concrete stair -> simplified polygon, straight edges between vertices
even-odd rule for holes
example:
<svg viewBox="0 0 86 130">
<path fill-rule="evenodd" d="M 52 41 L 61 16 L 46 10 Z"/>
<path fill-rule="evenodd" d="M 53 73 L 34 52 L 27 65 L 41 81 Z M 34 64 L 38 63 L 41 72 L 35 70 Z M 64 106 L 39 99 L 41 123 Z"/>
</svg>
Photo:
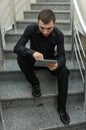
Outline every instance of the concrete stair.
<svg viewBox="0 0 86 130">
<path fill-rule="evenodd" d="M 64 3 L 69 2 L 71 1 L 69 0 L 52 0 L 54 1 L 50 0 L 36 0 L 37 3 L 44 3 L 49 2 L 50 3 L 57 2 L 55 3 L 60 2 L 61 3 L 62 1 L 62 3 L 66 2 Z"/>
<path fill-rule="evenodd" d="M 0 76 L 1 74 L 0 81 L 0 96 L 3 113 L 3 116 L 5 124 L 6 130 L 12 130 L 16 129 L 21 130 L 25 129 L 36 130 L 41 130 L 45 129 L 50 130 L 51 128 L 56 129 L 63 129 L 64 127 L 64 126 L 60 120 L 59 117 L 57 110 L 57 106 L 56 99 L 58 93 L 57 88 L 57 80 L 56 78 L 52 76 L 46 71 L 41 70 L 36 72 L 37 75 L 40 80 L 41 85 L 42 97 L 40 98 L 36 98 L 32 97 L 31 92 L 31 86 L 27 82 L 19 68 L 17 62 L 16 64 L 16 60 L 5 60 L 5 65 L 1 67 L 0 68 Z M 67 60 L 67 65 L 70 70 L 69 89 L 68 94 L 67 109 L 70 114 L 71 118 L 71 122 L 70 125 L 66 126 L 65 127 L 69 128 L 73 127 L 73 128 L 77 127 L 76 124 L 81 126 L 81 124 L 83 124 L 84 117 L 83 96 L 83 92 L 84 88 L 82 87 L 83 85 L 80 75 L 79 70 L 77 66 L 77 63 L 73 64 L 72 65 L 72 61 L 68 60 L 70 61 Z M 85 123 L 83 126 L 85 127 Z M 80 119 L 79 117 L 80 115 Z"/>
<path fill-rule="evenodd" d="M 61 19 L 59 18 L 65 19 L 69 19 L 70 17 L 70 10 L 52 10 L 55 12 L 56 16 L 57 19 Z M 41 11 L 39 10 L 33 10 L 29 11 L 25 11 L 24 14 L 24 18 L 26 19 L 30 19 L 28 18 L 34 19 L 35 18 L 36 19 L 38 15 L 38 13 Z"/>
<path fill-rule="evenodd" d="M 2 103 L 3 115 L 5 123 L 7 130 L 28 130 L 41 130 L 45 129 L 49 130 L 53 127 L 51 126 L 56 127 L 52 130 L 56 129 L 57 130 L 58 128 L 61 129 L 65 128 L 66 129 L 60 120 L 59 117 L 57 110 L 56 102 L 57 102 L 55 97 L 49 97 L 47 98 L 43 98 L 27 100 L 7 101 L 3 101 Z M 70 126 L 66 126 L 66 127 L 70 127 L 71 125 L 75 130 L 75 126 L 73 126 L 73 125 L 82 123 L 83 117 L 83 97 L 82 95 L 75 97 L 74 96 L 69 98 L 67 102 L 68 108 L 67 107 L 69 114 L 70 112 L 71 120 Z M 83 126 L 86 128 L 86 125 Z M 73 99 L 74 101 L 74 102 L 72 101 Z M 72 104 L 72 108 L 71 106 Z"/>
<path fill-rule="evenodd" d="M 16 43 L 14 42 L 9 42 L 6 44 L 6 48 L 4 50 L 4 55 L 5 59 L 12 59 L 16 58 L 16 54 L 13 53 L 13 49 Z M 71 49 L 71 44 L 67 44 L 65 43 L 66 57 L 67 59 L 71 59 L 72 58 Z M 27 46 L 29 49 L 29 43 L 28 41 L 28 46 Z"/>
<path fill-rule="evenodd" d="M 18 30 L 16 30 L 16 32 L 13 30 L 10 31 L 6 34 L 5 39 L 7 43 L 10 42 L 15 42 L 16 45 L 16 43 L 22 34 L 24 30 L 22 29 Z M 64 38 L 65 43 L 71 43 L 72 41 L 72 35 L 71 37 L 72 33 L 71 31 L 61 31 L 64 33 L 65 39 Z"/>
<path fill-rule="evenodd" d="M 71 30 L 70 11 L 70 0 L 35 0 L 38 2 L 31 4 L 31 11 L 25 11 L 24 14 L 24 19 L 19 21 L 16 21 L 17 29 L 15 32 L 14 29 L 13 29 L 7 32 L 5 36 L 6 46 L 4 49 L 4 65 L 0 67 L 0 99 L 1 107 L 0 126 L 0 130 L 82 130 L 86 130 L 86 123 L 84 111 L 84 86 L 81 77 L 77 62 L 73 63 L 72 58 L 72 34 Z M 39 98 L 34 98 L 31 93 L 32 91 L 31 85 L 27 82 L 22 72 L 21 72 L 16 60 L 16 54 L 13 53 L 13 48 L 16 43 L 22 34 L 24 30 L 27 25 L 33 22 L 37 22 L 37 17 L 40 10 L 40 9 L 49 8 L 53 9 L 55 13 L 57 18 L 56 22 L 56 26 L 62 30 L 64 34 L 65 38 L 65 47 L 67 62 L 67 67 L 68 67 L 70 71 L 69 84 L 68 96 L 67 105 L 67 109 L 70 115 L 71 119 L 70 124 L 68 125 L 64 125 L 60 120 L 57 110 L 57 97 L 58 93 L 57 84 L 57 78 L 51 75 L 47 71 L 43 70 L 36 71 L 36 74 L 40 81 L 41 86 L 42 96 Z M 29 47 L 29 43 L 28 41 L 28 46 L 26 47 Z"/>
<path fill-rule="evenodd" d="M 64 20 L 56 20 L 56 26 L 58 26 L 61 30 L 70 31 L 71 27 L 70 22 L 70 20 L 66 20 L 68 19 Z M 17 26 L 16 24 L 17 28 L 18 29 L 25 29 L 26 26 L 31 23 L 34 22 L 34 23 L 37 22 L 37 19 L 28 19 L 24 20 L 21 20 L 16 22 Z"/>
<path fill-rule="evenodd" d="M 5 60 L 5 65 L 1 67 L 0 68 L 0 82 L 1 80 L 0 85 L 1 83 L 0 88 L 0 98 L 1 100 L 5 100 L 10 99 L 10 100 L 15 99 L 28 98 L 32 98 L 31 91 L 31 86 L 26 80 L 24 76 L 20 70 L 16 61 L 17 60 Z M 57 85 L 57 79 L 53 76 L 49 74 L 49 72 L 42 70 L 38 70 L 40 71 L 36 71 L 36 74 L 37 76 L 40 80 L 41 88 L 42 92 L 42 96 L 44 97 L 51 96 L 56 96 L 58 94 Z M 69 88 L 69 95 L 83 94 L 84 87 L 81 85 L 83 84 L 81 78 L 79 70 L 77 66 L 77 62 L 76 64 L 73 64 L 71 60 L 68 60 L 67 63 L 67 67 L 68 67 L 70 71 Z"/>
<path fill-rule="evenodd" d="M 49 2 L 51 3 L 47 2 L 49 3 L 43 3 L 39 2 L 41 3 L 37 3 L 33 4 L 35 3 L 31 4 L 31 9 L 34 10 L 39 10 L 48 8 L 54 10 L 58 10 L 56 9 L 61 10 L 69 10 L 70 8 L 70 3 L 69 2 L 67 3 L 63 2 L 65 3 L 59 2 L 60 3 L 54 2 L 56 3 L 52 2 L 54 3 Z"/>
</svg>

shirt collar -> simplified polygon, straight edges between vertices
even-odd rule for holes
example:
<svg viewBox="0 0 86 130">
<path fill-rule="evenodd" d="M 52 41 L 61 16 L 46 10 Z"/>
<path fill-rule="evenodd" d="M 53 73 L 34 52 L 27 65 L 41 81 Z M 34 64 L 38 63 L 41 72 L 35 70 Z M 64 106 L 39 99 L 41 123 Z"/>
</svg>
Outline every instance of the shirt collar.
<svg viewBox="0 0 86 130">
<path fill-rule="evenodd" d="M 55 26 L 53 30 L 49 36 L 55 36 Z M 39 26 L 37 32 L 38 34 L 42 34 L 39 29 Z"/>
</svg>

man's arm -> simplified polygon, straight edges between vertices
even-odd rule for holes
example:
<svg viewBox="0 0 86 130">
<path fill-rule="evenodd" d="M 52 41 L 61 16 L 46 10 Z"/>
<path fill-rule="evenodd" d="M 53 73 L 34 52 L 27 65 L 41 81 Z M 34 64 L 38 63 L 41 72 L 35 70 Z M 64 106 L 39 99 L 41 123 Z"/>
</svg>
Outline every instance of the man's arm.
<svg viewBox="0 0 86 130">
<path fill-rule="evenodd" d="M 28 26 L 25 30 L 23 34 L 18 41 L 14 48 L 14 52 L 17 54 L 27 57 L 30 55 L 32 55 L 35 51 L 26 47 L 25 46 L 29 39 L 30 39 L 31 31 L 32 31 L 30 26 Z"/>
<path fill-rule="evenodd" d="M 59 32 L 58 38 L 57 49 L 58 56 L 59 56 L 58 60 L 57 64 L 58 62 L 58 67 L 61 67 L 65 65 L 66 63 L 65 55 L 64 42 L 64 36 L 62 32 Z"/>
</svg>

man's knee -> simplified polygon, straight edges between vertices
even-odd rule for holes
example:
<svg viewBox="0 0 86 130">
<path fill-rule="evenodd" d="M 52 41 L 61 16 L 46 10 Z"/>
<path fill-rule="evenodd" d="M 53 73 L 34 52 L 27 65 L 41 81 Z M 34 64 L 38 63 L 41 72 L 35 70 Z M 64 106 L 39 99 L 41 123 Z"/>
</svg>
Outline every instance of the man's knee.
<svg viewBox="0 0 86 130">
<path fill-rule="evenodd" d="M 71 74 L 70 73 L 69 69 L 65 66 L 60 69 L 60 73 L 62 73 L 67 75 Z"/>
<path fill-rule="evenodd" d="M 68 68 L 65 66 L 60 68 L 59 68 L 53 71 L 51 71 L 51 74 L 56 75 L 60 75 L 58 74 L 64 75 L 62 74 L 69 75 L 69 73 L 70 73 Z"/>
</svg>

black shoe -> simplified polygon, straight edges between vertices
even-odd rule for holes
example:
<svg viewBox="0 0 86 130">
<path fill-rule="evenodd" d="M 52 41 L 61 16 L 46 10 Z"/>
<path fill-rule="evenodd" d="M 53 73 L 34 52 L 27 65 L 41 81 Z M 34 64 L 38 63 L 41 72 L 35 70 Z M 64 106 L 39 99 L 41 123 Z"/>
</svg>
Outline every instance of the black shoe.
<svg viewBox="0 0 86 130">
<path fill-rule="evenodd" d="M 32 87 L 32 95 L 35 97 L 40 97 L 41 95 L 40 85 L 35 85 L 33 86 Z"/>
<path fill-rule="evenodd" d="M 66 110 L 59 110 L 59 113 L 61 121 L 65 124 L 69 124 L 70 122 L 70 117 L 68 113 L 67 114 Z"/>
</svg>

